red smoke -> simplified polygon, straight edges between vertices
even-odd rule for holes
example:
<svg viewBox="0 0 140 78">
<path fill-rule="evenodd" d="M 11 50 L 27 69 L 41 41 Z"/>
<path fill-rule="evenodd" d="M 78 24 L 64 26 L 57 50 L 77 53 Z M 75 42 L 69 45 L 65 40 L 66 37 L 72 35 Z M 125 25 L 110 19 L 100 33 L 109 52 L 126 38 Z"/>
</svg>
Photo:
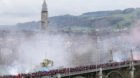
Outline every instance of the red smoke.
<svg viewBox="0 0 140 78">
<path fill-rule="evenodd" d="M 135 51 L 134 53 L 133 51 L 133 60 L 140 60 L 140 52 Z"/>
<path fill-rule="evenodd" d="M 136 22 L 137 23 L 133 26 L 135 27 L 131 29 L 129 34 L 125 35 L 124 38 L 130 42 L 138 45 L 139 43 L 140 45 L 140 21 Z"/>
</svg>

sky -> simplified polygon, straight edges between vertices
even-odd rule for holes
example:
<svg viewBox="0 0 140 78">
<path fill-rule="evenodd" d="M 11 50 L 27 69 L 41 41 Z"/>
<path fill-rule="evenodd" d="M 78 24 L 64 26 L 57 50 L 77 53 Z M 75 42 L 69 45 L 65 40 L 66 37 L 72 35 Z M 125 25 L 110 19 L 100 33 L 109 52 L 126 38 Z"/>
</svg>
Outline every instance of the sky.
<svg viewBox="0 0 140 78">
<path fill-rule="evenodd" d="M 140 8 L 140 0 L 46 0 L 46 1 L 48 5 L 49 17 L 54 16 L 69 14 L 74 15 L 79 15 L 86 12 L 92 12 L 96 11 L 111 10 L 119 9 L 132 8 L 136 8 L 136 7 Z M 0 25 L 13 25 L 13 24 L 26 22 L 33 21 L 39 21 L 40 19 L 41 5 L 42 7 L 43 0 L 0 0 Z"/>
</svg>

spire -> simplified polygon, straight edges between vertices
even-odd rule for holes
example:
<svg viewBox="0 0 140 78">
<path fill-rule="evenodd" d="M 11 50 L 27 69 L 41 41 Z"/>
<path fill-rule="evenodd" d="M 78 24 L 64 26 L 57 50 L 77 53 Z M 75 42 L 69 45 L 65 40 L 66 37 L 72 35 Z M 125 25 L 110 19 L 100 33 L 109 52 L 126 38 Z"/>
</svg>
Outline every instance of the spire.
<svg viewBox="0 0 140 78">
<path fill-rule="evenodd" d="M 42 7 L 42 12 L 46 11 L 45 12 L 47 11 L 47 7 L 46 0 L 44 0 Z"/>
</svg>

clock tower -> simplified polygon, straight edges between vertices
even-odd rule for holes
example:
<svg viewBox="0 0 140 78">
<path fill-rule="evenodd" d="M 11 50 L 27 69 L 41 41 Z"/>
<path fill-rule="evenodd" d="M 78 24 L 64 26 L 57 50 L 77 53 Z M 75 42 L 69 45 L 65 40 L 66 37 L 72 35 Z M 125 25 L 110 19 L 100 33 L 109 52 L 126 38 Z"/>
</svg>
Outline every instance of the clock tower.
<svg viewBox="0 0 140 78">
<path fill-rule="evenodd" d="M 42 7 L 41 16 L 41 31 L 45 31 L 44 32 L 48 31 L 48 11 L 47 7 L 46 0 L 44 0 Z"/>
</svg>

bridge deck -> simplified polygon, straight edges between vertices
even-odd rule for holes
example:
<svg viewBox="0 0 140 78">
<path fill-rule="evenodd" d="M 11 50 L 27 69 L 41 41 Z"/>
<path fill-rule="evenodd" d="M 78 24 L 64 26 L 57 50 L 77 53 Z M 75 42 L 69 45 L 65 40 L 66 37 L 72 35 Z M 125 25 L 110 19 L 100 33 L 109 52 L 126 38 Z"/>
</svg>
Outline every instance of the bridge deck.
<svg viewBox="0 0 140 78">
<path fill-rule="evenodd" d="M 33 73 L 23 74 L 18 74 L 18 76 L 24 77 L 28 77 L 35 78 L 33 77 L 37 78 L 35 77 L 48 78 L 54 78 L 58 77 L 58 74 L 60 74 L 62 78 L 63 77 L 72 76 L 81 74 L 95 72 L 99 72 L 100 70 L 100 68 L 101 66 L 103 71 L 108 70 L 118 69 L 122 68 L 126 68 L 131 66 L 131 62 L 129 61 L 125 61 L 123 62 L 118 62 L 110 63 L 95 65 L 82 66 L 73 68 L 68 68 L 60 69 L 52 70 L 48 72 L 41 72 L 41 71 Z M 134 61 L 134 66 L 136 66 L 140 65 L 140 60 L 136 60 L 138 61 Z M 12 78 L 17 76 L 15 75 L 13 76 L 0 76 L 0 78 Z"/>
<path fill-rule="evenodd" d="M 99 67 L 98 69 L 86 70 L 84 71 L 72 72 L 61 74 L 61 77 L 72 76 L 73 75 L 84 74 L 85 73 L 96 72 L 100 71 Z M 116 69 L 121 68 L 129 67 L 130 65 L 131 64 L 127 64 L 125 65 L 116 66 L 112 67 L 102 68 L 103 71 L 108 70 Z M 140 65 L 140 63 L 135 63 L 134 66 Z M 57 77 L 57 75 L 52 76 L 55 77 Z"/>
</svg>

